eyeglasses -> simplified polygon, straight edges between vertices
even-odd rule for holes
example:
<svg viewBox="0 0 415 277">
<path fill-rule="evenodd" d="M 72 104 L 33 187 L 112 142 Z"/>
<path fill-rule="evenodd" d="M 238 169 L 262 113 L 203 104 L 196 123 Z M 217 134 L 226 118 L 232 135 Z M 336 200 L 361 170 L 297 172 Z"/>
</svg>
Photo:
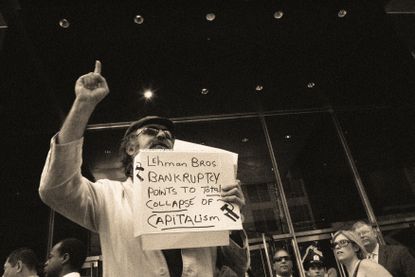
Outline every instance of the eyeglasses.
<svg viewBox="0 0 415 277">
<path fill-rule="evenodd" d="M 273 260 L 275 262 L 280 262 L 284 260 L 286 261 L 290 261 L 291 259 L 291 257 L 289 256 L 281 256 L 279 257 L 274 257 Z"/>
<path fill-rule="evenodd" d="M 341 240 L 337 242 L 333 242 L 332 241 L 331 246 L 332 249 L 336 249 L 338 245 L 340 247 L 338 248 L 343 248 L 349 245 L 352 242 L 349 240 Z"/>
<path fill-rule="evenodd" d="M 355 233 L 359 236 L 365 236 L 369 234 L 371 232 L 368 230 L 363 230 L 365 231 L 357 232 Z"/>
<path fill-rule="evenodd" d="M 155 127 L 143 127 L 143 128 L 139 130 L 136 134 L 137 136 L 141 134 L 151 136 L 157 136 L 161 130 L 165 134 L 166 139 L 172 139 L 173 137 L 172 133 L 168 130 L 167 129 L 163 129 Z"/>
</svg>

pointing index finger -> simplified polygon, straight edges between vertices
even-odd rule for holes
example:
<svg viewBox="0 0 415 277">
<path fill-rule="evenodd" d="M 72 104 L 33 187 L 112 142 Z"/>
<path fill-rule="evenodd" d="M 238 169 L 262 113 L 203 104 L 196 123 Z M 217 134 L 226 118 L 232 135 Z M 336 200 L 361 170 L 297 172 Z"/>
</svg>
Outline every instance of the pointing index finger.
<svg viewBox="0 0 415 277">
<path fill-rule="evenodd" d="M 99 60 L 96 60 L 95 65 L 94 73 L 96 73 L 100 74 L 101 72 L 101 66 L 102 68 L 101 63 Z"/>
</svg>

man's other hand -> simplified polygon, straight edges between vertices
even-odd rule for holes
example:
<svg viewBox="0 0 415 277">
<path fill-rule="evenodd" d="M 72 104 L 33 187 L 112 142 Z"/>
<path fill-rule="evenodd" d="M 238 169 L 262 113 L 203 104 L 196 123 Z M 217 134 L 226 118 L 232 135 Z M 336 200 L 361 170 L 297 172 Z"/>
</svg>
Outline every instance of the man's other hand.
<svg viewBox="0 0 415 277">
<path fill-rule="evenodd" d="M 239 206 L 239 208 L 242 208 L 245 204 L 245 198 L 241 188 L 241 183 L 238 179 L 234 184 L 224 185 L 222 187 L 222 191 L 221 195 L 223 201 L 235 204 Z"/>
</svg>

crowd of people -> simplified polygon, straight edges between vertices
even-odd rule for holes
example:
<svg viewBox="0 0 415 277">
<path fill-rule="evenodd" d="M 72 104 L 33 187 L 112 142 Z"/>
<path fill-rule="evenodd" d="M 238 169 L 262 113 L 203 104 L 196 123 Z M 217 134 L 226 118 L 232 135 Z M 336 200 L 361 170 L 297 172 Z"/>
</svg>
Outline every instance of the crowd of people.
<svg viewBox="0 0 415 277">
<path fill-rule="evenodd" d="M 364 221 L 358 221 L 348 229 L 341 229 L 334 233 L 331 242 L 331 247 L 337 261 L 342 265 L 347 276 L 352 277 L 406 277 L 415 276 L 415 258 L 407 247 L 400 245 L 383 245 L 379 244 L 376 230 L 368 223 Z M 303 256 L 303 267 L 307 276 L 312 277 L 334 277 L 339 276 L 337 271 L 332 267 L 328 268 L 322 251 L 315 246 Z M 293 277 L 297 276 L 293 269 L 293 264 L 291 256 L 286 249 L 280 248 L 274 252 L 273 259 L 273 267 L 276 277 Z"/>
<path fill-rule="evenodd" d="M 379 244 L 376 231 L 369 222 L 357 221 L 351 228 L 338 230 L 332 237 L 331 246 L 335 257 L 349 277 L 406 277 L 415 276 L 415 259 L 408 248 L 400 245 L 385 245 Z M 51 250 L 41 269 L 36 253 L 29 248 L 20 248 L 11 252 L 4 263 L 4 272 L 2 277 L 80 277 L 81 268 L 85 261 L 87 252 L 84 243 L 74 238 L 67 238 L 55 244 Z M 323 251 L 316 246 L 310 245 L 306 250 L 302 258 L 303 268 L 307 277 L 335 277 L 340 276 L 335 268 L 328 265 Z M 294 270 L 293 259 L 289 251 L 284 248 L 276 248 L 272 260 L 275 277 L 295 277 L 299 276 Z M 231 268 L 225 267 L 214 276 L 254 276 L 245 272 L 235 273 Z M 168 265 L 175 268 L 183 268 L 175 264 Z"/>
<path fill-rule="evenodd" d="M 33 250 L 25 247 L 17 249 L 11 252 L 4 263 L 4 270 L 3 277 L 36 277 L 40 276 L 49 277 L 81 277 L 80 273 L 87 254 L 85 244 L 81 241 L 75 238 L 67 238 L 54 245 L 42 267 L 39 263 L 37 256 Z"/>
</svg>

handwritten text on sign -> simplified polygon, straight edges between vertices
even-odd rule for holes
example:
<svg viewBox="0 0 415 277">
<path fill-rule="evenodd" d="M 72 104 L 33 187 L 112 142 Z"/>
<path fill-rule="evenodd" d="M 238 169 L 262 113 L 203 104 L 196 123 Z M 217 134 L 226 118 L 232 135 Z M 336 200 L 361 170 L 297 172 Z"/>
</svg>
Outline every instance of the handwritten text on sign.
<svg viewBox="0 0 415 277">
<path fill-rule="evenodd" d="M 140 212 L 139 234 L 182 231 L 185 228 L 187 232 L 213 230 L 223 230 L 242 229 L 238 206 L 222 201 L 221 196 L 222 185 L 235 183 L 234 167 L 231 155 L 226 153 L 183 152 L 159 150 L 147 150 L 142 152 L 135 158 L 134 167 L 134 184 L 139 187 L 138 201 L 137 206 Z"/>
</svg>

